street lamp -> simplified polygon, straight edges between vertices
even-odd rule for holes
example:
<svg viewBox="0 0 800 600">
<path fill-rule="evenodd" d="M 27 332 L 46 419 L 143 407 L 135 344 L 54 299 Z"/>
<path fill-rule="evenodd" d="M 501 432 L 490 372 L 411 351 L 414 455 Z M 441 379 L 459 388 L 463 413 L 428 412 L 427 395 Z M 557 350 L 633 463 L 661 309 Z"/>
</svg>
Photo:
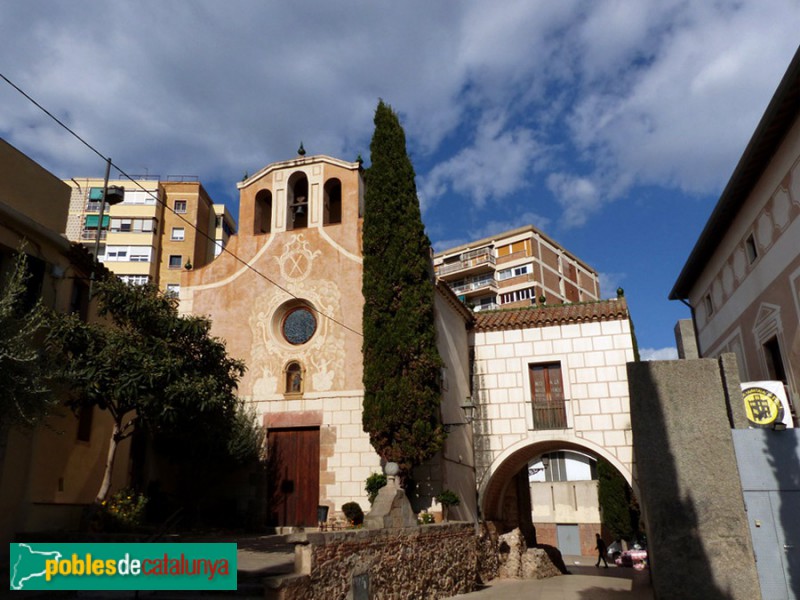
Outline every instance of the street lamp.
<svg viewBox="0 0 800 600">
<path fill-rule="evenodd" d="M 541 457 L 541 461 L 542 467 L 531 467 L 527 470 L 531 476 L 544 471 L 549 467 L 550 458 L 545 455 Z"/>
<path fill-rule="evenodd" d="M 471 396 L 467 396 L 464 402 L 460 407 L 464 414 L 465 422 L 445 424 L 443 422 L 443 426 L 446 432 L 449 433 L 451 428 L 457 426 L 461 426 L 469 424 L 473 422 L 477 408 L 473 402 Z"/>
<path fill-rule="evenodd" d="M 112 206 L 121 203 L 124 199 L 124 188 L 120 186 L 111 186 L 110 189 L 108 184 L 112 159 L 108 157 L 107 161 L 104 179 L 103 194 L 101 200 L 98 222 L 93 254 L 95 262 L 99 262 L 99 249 L 102 233 L 103 221 L 106 203 Z M 89 292 L 89 299 L 91 300 L 95 278 L 95 269 L 93 268 L 90 275 Z"/>
</svg>

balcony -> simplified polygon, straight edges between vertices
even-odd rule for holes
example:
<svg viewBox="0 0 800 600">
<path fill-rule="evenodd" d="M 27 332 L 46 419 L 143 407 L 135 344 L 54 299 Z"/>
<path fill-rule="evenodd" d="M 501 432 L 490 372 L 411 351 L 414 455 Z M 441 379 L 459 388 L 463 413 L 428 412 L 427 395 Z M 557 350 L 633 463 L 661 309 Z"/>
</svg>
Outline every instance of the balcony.
<svg viewBox="0 0 800 600">
<path fill-rule="evenodd" d="M 477 304 L 471 308 L 475 312 L 487 311 L 492 310 L 497 310 L 500 308 L 498 304 L 494 302 L 482 304 Z"/>
<path fill-rule="evenodd" d="M 456 262 L 441 263 L 436 269 L 436 274 L 441 277 L 445 277 L 454 273 L 465 274 L 471 272 L 476 272 L 493 269 L 495 264 L 495 259 L 492 248 L 487 247 L 462 253 Z"/>
<path fill-rule="evenodd" d="M 97 230 L 88 230 L 84 229 L 81 233 L 80 240 L 97 240 Z M 107 230 L 100 230 L 100 239 L 105 240 L 107 236 Z"/>
<path fill-rule="evenodd" d="M 541 403 L 534 402 L 533 407 L 533 426 L 535 430 L 543 430 L 564 429 L 568 429 L 565 400 L 551 402 Z"/>
<path fill-rule="evenodd" d="M 450 283 L 451 290 L 457 295 L 468 296 L 477 292 L 492 291 L 497 291 L 497 283 L 494 275 L 483 275 L 481 276 L 468 278 Z"/>
</svg>

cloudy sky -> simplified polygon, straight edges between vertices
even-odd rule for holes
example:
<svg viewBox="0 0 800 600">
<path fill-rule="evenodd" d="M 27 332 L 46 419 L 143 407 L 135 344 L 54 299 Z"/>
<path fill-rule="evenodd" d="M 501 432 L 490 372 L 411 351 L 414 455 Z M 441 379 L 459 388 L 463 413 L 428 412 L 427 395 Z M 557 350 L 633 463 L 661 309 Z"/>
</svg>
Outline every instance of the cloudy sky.
<svg viewBox="0 0 800 600">
<path fill-rule="evenodd" d="M 673 325 L 689 313 L 680 303 L 667 301 L 668 293 L 798 45 L 800 26 L 799 0 L 444 1 L 362 1 L 136 0 L 6 0 L 0 7 L 0 72 L 130 174 L 199 175 L 214 199 L 237 209 L 236 181 L 271 162 L 292 158 L 301 140 L 309 154 L 327 154 L 353 161 L 360 153 L 368 164 L 374 108 L 381 97 L 401 115 L 416 171 L 425 225 L 437 250 L 527 224 L 536 225 L 600 272 L 604 296 L 611 297 L 618 286 L 625 288 L 640 345 L 647 356 L 670 357 L 674 351 Z M 0 136 L 62 178 L 103 175 L 104 161 L 67 134 L 5 81 L 0 80 Z"/>
</svg>

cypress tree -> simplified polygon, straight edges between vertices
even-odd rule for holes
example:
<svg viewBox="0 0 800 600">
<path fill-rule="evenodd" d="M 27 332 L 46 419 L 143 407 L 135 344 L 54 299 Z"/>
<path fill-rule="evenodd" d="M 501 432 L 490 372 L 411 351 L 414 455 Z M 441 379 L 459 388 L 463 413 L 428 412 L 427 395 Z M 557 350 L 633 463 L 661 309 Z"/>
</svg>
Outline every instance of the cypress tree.
<svg viewBox="0 0 800 600">
<path fill-rule="evenodd" d="M 363 326 L 364 386 L 363 427 L 375 449 L 383 459 L 399 463 L 403 474 L 408 475 L 412 467 L 431 457 L 442 446 L 444 434 L 440 418 L 440 359 L 436 345 L 434 317 L 434 291 L 429 240 L 424 232 L 415 183 L 415 173 L 407 152 L 404 132 L 394 111 L 381 100 L 374 116 L 375 129 L 370 147 L 371 165 L 366 173 L 366 184 L 363 235 L 363 291 L 364 301 Z"/>
</svg>

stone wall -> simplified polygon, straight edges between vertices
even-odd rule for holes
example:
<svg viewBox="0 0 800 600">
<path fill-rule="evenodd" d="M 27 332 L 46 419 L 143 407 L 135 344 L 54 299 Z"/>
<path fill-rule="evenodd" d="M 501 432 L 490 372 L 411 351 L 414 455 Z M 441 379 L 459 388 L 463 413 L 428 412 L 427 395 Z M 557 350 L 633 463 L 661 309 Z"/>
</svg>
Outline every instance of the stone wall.
<svg viewBox="0 0 800 600">
<path fill-rule="evenodd" d="M 432 599 L 449 597 L 474 590 L 478 576 L 480 542 L 472 523 L 443 523 L 406 529 L 382 530 L 361 530 L 307 534 L 308 545 L 297 547 L 298 558 L 296 566 L 303 574 L 274 580 L 267 587 L 267 598 L 286 600 L 329 600 L 337 598 L 412 599 L 421 598 Z M 482 577 L 491 578 L 493 573 L 482 573 Z"/>
<path fill-rule="evenodd" d="M 653 588 L 658 598 L 718 598 L 752 600 L 761 598 L 741 485 L 732 440 L 731 425 L 744 408 L 734 361 L 729 358 L 628 363 L 631 394 L 631 411 L 641 502 L 646 523 Z"/>
<path fill-rule="evenodd" d="M 474 334 L 476 399 L 481 409 L 475 422 L 477 475 L 480 482 L 492 476 L 491 468 L 505 450 L 528 440 L 533 443 L 539 440 L 532 416 L 529 364 L 560 363 L 569 429 L 558 431 L 578 445 L 604 449 L 624 470 L 623 475 L 630 481 L 632 464 L 630 415 L 626 363 L 633 360 L 633 343 L 628 319 L 599 322 L 577 323 L 501 331 L 479 331 Z M 549 440 L 554 432 L 546 430 L 544 434 Z"/>
</svg>

